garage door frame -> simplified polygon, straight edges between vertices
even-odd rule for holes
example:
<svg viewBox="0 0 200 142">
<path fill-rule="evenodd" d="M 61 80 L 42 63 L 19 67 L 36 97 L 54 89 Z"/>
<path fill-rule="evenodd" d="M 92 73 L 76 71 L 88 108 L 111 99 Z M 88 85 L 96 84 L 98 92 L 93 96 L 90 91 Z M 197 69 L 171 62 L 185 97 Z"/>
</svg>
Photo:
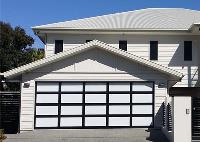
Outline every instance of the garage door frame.
<svg viewBox="0 0 200 142">
<path fill-rule="evenodd" d="M 154 126 L 154 111 L 155 91 L 155 82 L 153 81 L 36 81 L 35 84 L 35 100 L 34 121 L 34 128 L 37 129 L 79 129 L 108 128 L 153 128 Z M 75 106 L 79 105 L 82 106 L 82 115 L 61 115 L 64 117 L 82 117 L 82 126 L 78 126 L 72 127 L 73 126 L 68 127 L 64 127 L 60 126 L 61 114 L 61 94 L 64 92 L 61 92 L 61 84 L 64 83 L 83 83 L 82 102 L 81 104 L 72 103 L 66 104 L 62 104 L 62 106 Z M 106 114 L 104 115 L 85 115 L 85 106 L 88 105 L 95 106 L 95 103 L 93 105 L 92 103 L 88 104 L 85 103 L 85 93 L 86 95 L 85 88 L 85 84 L 88 83 L 106 83 L 107 92 L 92 92 L 93 93 L 106 93 L 106 103 L 98 104 L 100 103 L 96 104 L 97 105 L 106 105 Z M 58 83 L 59 85 L 59 91 L 55 93 L 58 93 L 58 103 L 56 104 L 48 103 L 42 104 L 44 103 L 36 103 L 37 95 L 37 93 L 44 94 L 50 94 L 53 92 L 37 92 L 37 84 L 40 83 Z M 47 118 L 50 117 L 58 117 L 58 126 L 56 127 L 36 127 L 36 118 Z M 36 105 L 39 106 L 50 106 L 55 105 L 53 106 L 58 106 L 58 115 L 36 115 Z M 130 102 L 128 103 L 109 103 L 109 94 L 111 94 L 112 93 L 119 94 L 123 93 L 122 94 L 126 93 L 130 94 Z M 109 117 L 112 117 L 110 116 L 117 117 L 130 117 L 130 125 L 128 126 L 110 126 L 108 125 L 109 121 Z M 96 117 L 94 116 L 102 117 L 106 117 L 106 126 L 85 126 L 85 117 Z M 130 105 L 130 114 L 109 114 L 109 105 Z M 119 92 L 121 91 L 115 92 L 109 92 L 108 90 L 110 82 L 111 83 L 130 83 L 130 91 L 126 92 Z M 132 94 L 152 94 L 152 103 L 137 103 L 137 104 L 132 103 Z M 152 105 L 152 114 L 132 114 L 132 104 L 137 105 Z M 152 124 L 149 126 L 132 126 L 132 119 L 133 115 L 135 117 L 152 117 Z M 137 92 L 132 91 L 132 84 L 134 84 L 135 83 L 152 83 L 152 91 L 141 91 Z M 78 93 L 76 92 L 66 92 L 69 93 Z M 87 92 L 87 94 L 91 93 L 91 92 Z"/>
</svg>

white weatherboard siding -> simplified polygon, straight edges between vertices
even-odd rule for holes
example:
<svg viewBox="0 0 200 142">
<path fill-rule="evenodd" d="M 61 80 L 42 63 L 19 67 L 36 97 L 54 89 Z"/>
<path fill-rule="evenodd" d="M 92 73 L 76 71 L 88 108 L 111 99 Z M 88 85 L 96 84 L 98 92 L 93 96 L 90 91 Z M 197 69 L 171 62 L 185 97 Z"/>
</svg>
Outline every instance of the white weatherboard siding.
<svg viewBox="0 0 200 142">
<path fill-rule="evenodd" d="M 156 71 L 135 63 L 126 59 L 120 57 L 104 51 L 99 49 L 92 49 L 85 52 L 79 54 L 75 56 L 67 58 L 55 63 L 39 68 L 28 73 L 22 75 L 22 87 L 25 82 L 31 83 L 29 88 L 22 88 L 21 101 L 21 111 L 20 128 L 23 132 L 23 130 L 34 130 L 34 121 L 35 85 L 35 81 L 95 81 L 93 80 L 100 81 L 147 81 L 145 80 L 151 81 L 155 81 L 155 127 L 160 126 L 162 122 L 161 119 L 161 112 L 160 107 L 163 101 L 165 101 L 167 95 L 167 91 L 166 86 L 163 88 L 158 88 L 158 83 L 162 82 L 167 84 L 167 76 L 164 75 Z"/>
<path fill-rule="evenodd" d="M 166 35 L 168 36 L 162 35 L 157 36 L 155 35 L 78 35 L 74 34 L 70 35 L 62 34 L 48 34 L 47 37 L 47 43 L 46 56 L 48 57 L 54 54 L 54 49 L 55 45 L 54 44 L 55 40 L 60 39 L 64 41 L 64 51 L 82 44 L 87 40 L 91 40 L 96 39 L 104 42 L 114 47 L 119 48 L 119 40 L 127 40 L 128 45 L 127 46 L 127 50 L 131 53 L 149 60 L 150 41 L 158 41 L 159 45 L 158 50 L 158 61 L 154 61 L 157 63 L 167 66 L 180 72 L 184 74 L 184 77 L 181 82 L 178 82 L 176 86 L 179 87 L 193 86 L 196 85 L 191 83 L 193 83 L 191 79 L 194 75 L 198 67 L 199 62 L 198 57 L 199 50 L 200 46 L 200 39 L 199 41 L 200 36 L 190 36 Z M 184 61 L 184 41 L 191 41 L 189 40 L 193 41 L 193 60 L 191 61 Z"/>
</svg>

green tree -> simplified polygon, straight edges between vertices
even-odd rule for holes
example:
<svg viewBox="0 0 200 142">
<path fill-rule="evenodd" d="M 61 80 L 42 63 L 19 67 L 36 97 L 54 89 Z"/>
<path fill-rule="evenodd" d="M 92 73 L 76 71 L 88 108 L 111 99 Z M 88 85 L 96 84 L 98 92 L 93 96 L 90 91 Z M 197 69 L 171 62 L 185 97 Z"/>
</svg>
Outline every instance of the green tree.
<svg viewBox="0 0 200 142">
<path fill-rule="evenodd" d="M 27 35 L 24 29 L 18 26 L 13 28 L 11 26 L 9 23 L 7 23 L 0 21 L 0 72 L 4 72 L 9 70 L 23 65 L 42 58 L 44 57 L 44 52 L 36 49 L 31 47 L 34 42 L 34 40 L 31 36 Z"/>
<path fill-rule="evenodd" d="M 5 23 L 0 21 L 0 65 L 0 72 L 4 72 L 8 70 L 12 69 L 25 64 L 29 63 L 38 59 L 40 59 L 44 56 L 41 55 L 44 54 L 40 51 L 36 51 L 38 50 L 31 48 L 31 46 L 34 42 L 34 40 L 31 36 L 27 35 L 24 29 L 18 26 L 14 28 L 11 27 L 9 23 Z M 34 56 L 34 60 L 33 58 Z"/>
</svg>

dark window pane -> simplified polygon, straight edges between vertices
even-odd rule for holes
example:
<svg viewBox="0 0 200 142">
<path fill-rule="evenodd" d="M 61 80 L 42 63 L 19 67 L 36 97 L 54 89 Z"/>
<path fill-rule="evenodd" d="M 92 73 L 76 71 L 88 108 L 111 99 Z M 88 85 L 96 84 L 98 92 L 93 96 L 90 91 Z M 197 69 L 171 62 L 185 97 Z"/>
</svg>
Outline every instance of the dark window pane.
<svg viewBox="0 0 200 142">
<path fill-rule="evenodd" d="M 121 49 L 127 51 L 127 41 L 123 40 L 124 41 L 119 41 L 119 49 Z"/>
<path fill-rule="evenodd" d="M 184 44 L 184 60 L 187 61 L 191 61 L 192 59 L 192 41 L 185 41 Z"/>
<path fill-rule="evenodd" d="M 150 60 L 158 60 L 158 41 L 150 41 Z"/>
<path fill-rule="evenodd" d="M 55 54 L 56 54 L 63 51 L 63 40 L 55 40 Z"/>
<path fill-rule="evenodd" d="M 86 43 L 91 41 L 93 40 L 86 40 Z"/>
</svg>

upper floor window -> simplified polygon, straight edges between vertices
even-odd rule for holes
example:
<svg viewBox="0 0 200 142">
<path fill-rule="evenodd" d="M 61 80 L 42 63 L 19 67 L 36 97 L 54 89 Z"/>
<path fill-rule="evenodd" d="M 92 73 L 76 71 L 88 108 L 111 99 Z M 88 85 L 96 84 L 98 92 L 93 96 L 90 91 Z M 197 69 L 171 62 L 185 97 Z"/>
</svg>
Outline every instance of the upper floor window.
<svg viewBox="0 0 200 142">
<path fill-rule="evenodd" d="M 91 41 L 93 40 L 86 40 L 86 43 Z"/>
<path fill-rule="evenodd" d="M 55 54 L 56 54 L 63 51 L 63 40 L 55 40 Z"/>
<path fill-rule="evenodd" d="M 192 41 L 184 41 L 184 61 L 191 61 L 192 59 Z"/>
<path fill-rule="evenodd" d="M 119 43 L 119 49 L 121 49 L 127 51 L 127 41 L 125 40 L 120 40 Z"/>
<path fill-rule="evenodd" d="M 150 60 L 158 60 L 158 41 L 150 41 Z"/>
</svg>

